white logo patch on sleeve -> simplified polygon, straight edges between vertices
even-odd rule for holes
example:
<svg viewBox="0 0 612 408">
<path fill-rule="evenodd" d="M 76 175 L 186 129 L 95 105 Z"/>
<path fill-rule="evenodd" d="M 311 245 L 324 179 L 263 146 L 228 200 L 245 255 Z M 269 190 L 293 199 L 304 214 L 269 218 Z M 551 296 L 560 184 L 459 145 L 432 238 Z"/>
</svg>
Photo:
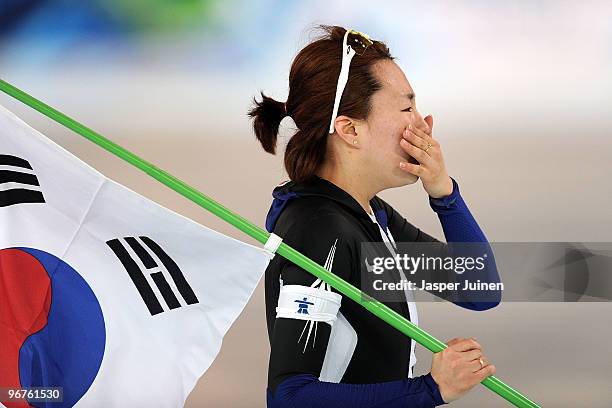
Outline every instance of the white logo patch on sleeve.
<svg viewBox="0 0 612 408">
<path fill-rule="evenodd" d="M 305 342 L 303 352 L 305 352 L 312 332 L 314 331 L 312 347 L 314 347 L 316 340 L 316 331 L 318 322 L 324 322 L 332 325 L 337 317 L 341 302 L 341 295 L 324 289 L 298 285 L 283 285 L 280 290 L 278 305 L 276 309 L 276 317 L 304 320 L 305 324 L 298 340 L 298 344 L 308 328 Z"/>
<path fill-rule="evenodd" d="M 308 326 L 308 331 L 303 351 L 304 353 L 314 326 L 313 348 L 316 340 L 316 331 L 318 322 L 324 322 L 332 325 L 337 318 L 341 303 L 342 296 L 331 291 L 331 287 L 323 281 L 318 278 L 311 286 L 293 285 L 283 285 L 281 280 L 280 289 L 276 314 L 276 318 L 287 318 L 307 321 L 306 322 L 298 340 L 299 344 Z M 337 241 L 336 239 L 329 252 L 324 267 L 331 272 Z"/>
<path fill-rule="evenodd" d="M 277 317 L 284 318 L 325 322 L 331 325 L 335 321 L 341 302 L 341 295 L 333 292 L 322 289 L 298 285 L 283 285 L 280 291 L 278 305 L 276 309 Z"/>
</svg>

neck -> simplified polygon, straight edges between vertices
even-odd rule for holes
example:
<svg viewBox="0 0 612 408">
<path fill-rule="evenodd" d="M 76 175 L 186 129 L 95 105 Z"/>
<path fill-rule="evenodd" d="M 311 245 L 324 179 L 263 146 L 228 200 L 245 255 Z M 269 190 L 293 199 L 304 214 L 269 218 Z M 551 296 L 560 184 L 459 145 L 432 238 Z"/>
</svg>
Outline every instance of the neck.
<svg viewBox="0 0 612 408">
<path fill-rule="evenodd" d="M 359 203 L 366 213 L 372 214 L 372 210 L 370 206 L 369 202 L 375 195 L 377 191 L 369 186 L 367 182 L 363 182 L 368 179 L 357 171 L 343 170 L 336 166 L 332 166 L 326 165 L 318 173 L 319 177 L 323 178 L 337 186 L 348 193 L 350 195 Z"/>
</svg>

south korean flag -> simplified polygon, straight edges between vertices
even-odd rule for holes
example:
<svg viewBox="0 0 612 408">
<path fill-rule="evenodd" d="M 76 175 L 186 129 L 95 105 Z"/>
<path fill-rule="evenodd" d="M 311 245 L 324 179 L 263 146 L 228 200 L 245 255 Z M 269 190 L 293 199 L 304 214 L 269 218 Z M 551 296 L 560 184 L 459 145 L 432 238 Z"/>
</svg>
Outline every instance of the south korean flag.
<svg viewBox="0 0 612 408">
<path fill-rule="evenodd" d="M 54 387 L 62 391 L 61 402 L 29 402 L 34 406 L 133 407 L 181 407 L 199 378 L 211 364 L 219 351 L 223 337 L 249 300 L 269 261 L 267 252 L 211 230 L 167 209 L 107 178 L 20 120 L 0 106 L 0 388 Z M 3 402 L 7 406 L 27 406 L 22 402 Z"/>
</svg>

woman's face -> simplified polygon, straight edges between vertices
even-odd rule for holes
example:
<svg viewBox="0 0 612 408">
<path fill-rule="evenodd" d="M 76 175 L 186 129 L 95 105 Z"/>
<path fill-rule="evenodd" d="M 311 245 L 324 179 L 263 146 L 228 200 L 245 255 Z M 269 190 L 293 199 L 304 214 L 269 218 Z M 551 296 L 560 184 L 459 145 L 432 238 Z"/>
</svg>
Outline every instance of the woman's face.
<svg viewBox="0 0 612 408">
<path fill-rule="evenodd" d="M 419 178 L 400 169 L 398 164 L 402 161 L 407 161 L 418 164 L 416 160 L 411 157 L 400 147 L 403 132 L 410 123 L 415 127 L 428 131 L 429 127 L 417 109 L 413 90 L 403 72 L 395 62 L 388 60 L 383 60 L 376 63 L 373 67 L 374 74 L 382 84 L 382 88 L 373 94 L 371 102 L 371 111 L 366 120 L 357 129 L 363 153 L 364 166 L 367 174 L 375 178 L 373 181 L 382 188 L 396 187 L 415 183 Z"/>
</svg>

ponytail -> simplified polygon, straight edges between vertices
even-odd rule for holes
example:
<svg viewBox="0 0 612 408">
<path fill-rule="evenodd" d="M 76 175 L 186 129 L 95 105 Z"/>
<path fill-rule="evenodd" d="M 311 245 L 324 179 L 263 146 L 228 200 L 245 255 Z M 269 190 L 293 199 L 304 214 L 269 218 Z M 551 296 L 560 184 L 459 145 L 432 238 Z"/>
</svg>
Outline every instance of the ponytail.
<svg viewBox="0 0 612 408">
<path fill-rule="evenodd" d="M 283 119 L 287 115 L 284 103 L 275 100 L 265 95 L 261 92 L 262 101 L 258 102 L 254 97 L 253 101 L 255 105 L 247 114 L 253 119 L 253 127 L 256 138 L 262 145 L 265 151 L 275 155 L 278 132 L 280 124 Z"/>
</svg>

